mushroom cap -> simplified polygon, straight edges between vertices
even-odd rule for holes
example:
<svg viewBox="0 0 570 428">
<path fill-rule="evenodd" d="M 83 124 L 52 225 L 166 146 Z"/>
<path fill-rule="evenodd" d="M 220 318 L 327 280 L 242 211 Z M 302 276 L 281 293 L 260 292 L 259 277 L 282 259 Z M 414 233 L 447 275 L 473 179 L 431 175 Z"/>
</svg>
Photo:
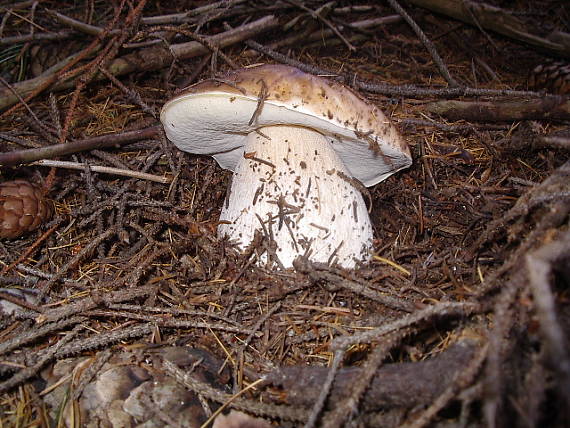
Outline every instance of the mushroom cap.
<svg viewBox="0 0 570 428">
<path fill-rule="evenodd" d="M 372 186 L 411 164 L 411 155 L 408 147 L 388 118 L 375 106 L 364 100 L 348 88 L 336 82 L 305 73 L 293 67 L 282 65 L 263 65 L 231 71 L 222 79 L 206 80 L 189 87 L 164 105 L 161 112 L 161 118 L 167 137 L 180 149 L 187 152 L 213 156 L 222 168 L 233 170 L 243 155 L 247 134 L 268 126 L 297 126 L 311 128 L 326 136 L 353 177 L 367 186 Z"/>
</svg>

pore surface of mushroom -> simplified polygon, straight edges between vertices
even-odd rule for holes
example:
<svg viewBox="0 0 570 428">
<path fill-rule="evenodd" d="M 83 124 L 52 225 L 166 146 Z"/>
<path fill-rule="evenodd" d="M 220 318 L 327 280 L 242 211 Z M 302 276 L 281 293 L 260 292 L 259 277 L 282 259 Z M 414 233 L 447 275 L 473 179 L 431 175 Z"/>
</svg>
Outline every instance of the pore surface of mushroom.
<svg viewBox="0 0 570 428">
<path fill-rule="evenodd" d="M 266 65 L 234 71 L 221 79 L 206 80 L 191 87 L 165 104 L 160 115 L 168 138 L 181 149 L 191 153 L 212 155 L 222 167 L 235 172 L 230 193 L 222 210 L 219 234 L 228 237 L 243 248 L 251 243 L 257 231 L 276 245 L 275 253 L 284 268 L 291 267 L 295 257 L 304 256 L 315 261 L 339 264 L 347 268 L 367 259 L 372 243 L 372 229 L 365 203 L 358 188 L 361 183 L 370 187 L 411 164 L 409 149 L 390 122 L 379 109 L 368 103 L 344 86 L 283 65 Z"/>
</svg>

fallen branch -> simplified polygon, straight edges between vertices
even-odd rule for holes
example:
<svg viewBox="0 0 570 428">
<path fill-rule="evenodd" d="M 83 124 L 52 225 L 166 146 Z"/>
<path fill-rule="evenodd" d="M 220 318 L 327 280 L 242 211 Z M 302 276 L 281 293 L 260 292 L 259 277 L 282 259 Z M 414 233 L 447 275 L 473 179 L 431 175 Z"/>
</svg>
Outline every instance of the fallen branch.
<svg viewBox="0 0 570 428">
<path fill-rule="evenodd" d="M 26 345 L 53 332 L 62 330 L 71 325 L 75 325 L 80 323 L 86 321 L 86 318 L 81 316 L 71 316 L 52 323 L 44 323 L 44 324 L 19 335 L 4 341 L 0 345 L 0 355 L 4 355 L 13 350 Z"/>
<path fill-rule="evenodd" d="M 60 351 L 75 338 L 83 327 L 80 324 L 67 334 L 54 345 L 47 349 L 40 359 L 33 365 L 25 368 L 21 370 L 0 384 L 0 393 L 3 393 L 33 377 L 44 367 L 55 358 L 56 354 Z"/>
<path fill-rule="evenodd" d="M 277 49 L 282 47 L 293 46 L 301 41 L 304 45 L 310 42 L 315 42 L 322 43 L 324 39 L 329 39 L 336 34 L 330 29 L 320 29 L 312 32 L 301 32 L 269 44 L 266 46 L 270 49 Z M 401 15 L 389 15 L 381 17 L 366 19 L 349 23 L 345 25 L 338 25 L 338 29 L 342 31 L 346 29 L 361 30 L 367 30 L 386 25 L 398 23 L 402 21 Z M 253 49 L 249 49 L 242 54 L 249 57 L 258 55 L 257 51 Z M 327 45 L 333 42 L 327 40 Z M 357 37 L 363 38 L 362 34 Z M 357 36 L 351 37 L 354 40 Z"/>
<path fill-rule="evenodd" d="M 121 303 L 131 301 L 138 298 L 148 296 L 156 292 L 156 286 L 151 284 L 141 286 L 136 289 L 124 289 L 113 291 L 93 291 L 86 296 L 61 306 L 52 307 L 44 311 L 36 320 L 38 327 L 48 322 L 54 323 L 64 319 L 96 309 L 99 305 L 107 305 L 115 303 Z"/>
<path fill-rule="evenodd" d="M 429 103 L 424 106 L 427 111 L 443 116 L 451 120 L 459 120 L 489 122 L 529 120 L 530 119 L 555 120 L 565 121 L 570 120 L 570 98 L 561 96 L 547 96 L 542 98 L 511 101 L 466 101 L 446 100 Z"/>
<path fill-rule="evenodd" d="M 237 409 L 249 412 L 259 416 L 266 416 L 282 420 L 303 421 L 307 417 L 305 409 L 284 405 L 276 405 L 268 403 L 255 402 L 241 398 L 236 399 L 230 394 L 223 392 L 196 378 L 190 373 L 181 369 L 170 360 L 164 358 L 162 362 L 166 373 L 172 377 L 178 382 L 194 392 L 219 403 L 225 403 L 231 400 L 231 407 Z"/>
<path fill-rule="evenodd" d="M 160 125 L 139 130 L 126 132 L 121 134 L 109 134 L 90 138 L 83 140 L 60 144 L 52 145 L 40 148 L 22 150 L 4 153 L 0 153 L 0 166 L 12 166 L 31 162 L 43 159 L 52 158 L 94 149 L 99 149 L 109 147 L 115 147 L 144 139 L 148 139 L 157 136 L 161 129 Z"/>
<path fill-rule="evenodd" d="M 537 138 L 536 146 L 557 148 L 559 149 L 570 150 L 570 138 L 559 137 L 553 136 L 543 136 Z"/>
<path fill-rule="evenodd" d="M 438 412 L 445 408 L 460 392 L 473 383 L 475 378 L 479 372 L 487 356 L 488 346 L 487 344 L 478 350 L 470 361 L 465 360 L 462 369 L 458 371 L 454 379 L 440 396 L 431 402 L 429 407 L 411 422 L 402 424 L 407 428 L 422 428 L 429 425 L 428 424 L 434 419 Z"/>
<path fill-rule="evenodd" d="M 410 3 L 456 19 L 471 25 L 495 32 L 520 42 L 527 44 L 552 55 L 570 57 L 570 44 L 564 43 L 559 40 L 570 40 L 570 34 L 558 32 L 554 33 L 551 38 L 538 36 L 521 21 L 504 10 L 487 4 L 468 0 L 410 0 Z"/>
<path fill-rule="evenodd" d="M 567 263 L 570 252 L 570 234 L 567 230 L 559 239 L 544 246 L 532 253 L 526 255 L 526 266 L 529 277 L 530 288 L 533 295 L 536 314 L 540 322 L 539 328 L 542 338 L 547 360 L 550 366 L 556 374 L 559 389 L 565 402 L 570 402 L 570 358 L 568 354 L 567 337 L 563 327 L 558 320 L 556 304 L 556 298 L 551 288 L 550 278 L 555 270 Z M 570 411 L 567 407 L 563 412 L 567 418 Z"/>
<path fill-rule="evenodd" d="M 210 53 L 209 49 L 199 42 L 193 41 L 166 47 L 162 46 L 154 46 L 131 53 L 114 60 L 106 67 L 109 72 L 116 76 L 128 74 L 137 71 L 148 71 L 157 70 L 169 66 L 173 60 L 173 56 L 177 59 L 186 59 Z M 272 14 L 231 30 L 205 38 L 211 44 L 221 48 L 237 43 L 274 28 L 278 24 L 278 20 Z M 14 84 L 12 88 L 24 98 L 54 76 L 48 75 Z M 0 94 L 0 110 L 6 109 L 20 101 L 9 89 L 1 89 Z M 75 81 L 71 79 L 58 82 L 48 87 L 52 91 L 60 91 L 73 87 Z M 106 77 L 99 72 L 94 79 L 101 80 Z"/>
<path fill-rule="evenodd" d="M 385 293 L 380 292 L 375 289 L 371 285 L 364 282 L 358 282 L 344 277 L 341 270 L 324 264 L 311 262 L 305 259 L 299 259 L 294 262 L 295 267 L 298 272 L 306 274 L 310 280 L 316 283 L 322 283 L 323 287 L 332 292 L 336 292 L 340 289 L 346 289 L 353 293 L 376 301 L 384 305 L 400 311 L 409 312 L 413 312 L 417 307 L 414 302 L 405 301 L 397 297 L 388 295 Z"/>
<path fill-rule="evenodd" d="M 544 129 L 535 121 L 529 121 L 520 124 L 509 136 L 497 142 L 497 145 L 503 149 L 511 151 L 528 150 L 539 150 L 545 148 L 551 148 L 570 151 L 570 136 L 565 133 L 554 132 L 548 135 L 544 135 Z"/>
<path fill-rule="evenodd" d="M 11 45 L 19 43 L 25 43 L 33 41 L 42 40 L 61 40 L 66 39 L 72 37 L 74 33 L 70 31 L 58 31 L 60 32 L 46 33 L 36 33 L 17 36 L 13 36 L 5 37 L 0 38 L 0 46 L 4 46 Z"/>
<path fill-rule="evenodd" d="M 371 411 L 383 408 L 406 407 L 429 404 L 451 385 L 459 372 L 464 368 L 465 362 L 471 360 L 478 346 L 473 340 L 464 340 L 452 346 L 434 358 L 420 362 L 387 364 L 378 369 L 366 394 L 362 397 L 361 410 Z M 310 406 L 319 394 L 330 369 L 325 367 L 309 366 L 290 366 L 278 369 L 268 374 L 266 378 L 269 383 L 282 388 L 286 393 L 288 404 L 300 406 Z M 327 408 L 333 408 L 349 398 L 353 385 L 361 375 L 363 369 L 355 367 L 339 369 L 327 403 Z"/>
</svg>

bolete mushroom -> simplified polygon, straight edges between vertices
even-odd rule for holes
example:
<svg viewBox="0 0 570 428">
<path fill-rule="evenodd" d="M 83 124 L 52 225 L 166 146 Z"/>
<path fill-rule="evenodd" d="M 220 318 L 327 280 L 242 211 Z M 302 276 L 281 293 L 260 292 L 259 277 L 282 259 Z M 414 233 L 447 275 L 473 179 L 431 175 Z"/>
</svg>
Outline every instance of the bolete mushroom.
<svg viewBox="0 0 570 428">
<path fill-rule="evenodd" d="M 221 213 L 218 233 L 229 238 L 243 249 L 252 242 L 258 230 L 276 243 L 276 254 L 284 268 L 291 267 L 295 257 L 306 256 L 313 261 L 335 263 L 348 268 L 368 258 L 372 246 L 373 232 L 366 206 L 359 189 L 361 185 L 372 186 L 411 164 L 411 156 L 407 145 L 390 122 L 380 110 L 340 84 L 282 65 L 263 65 L 230 72 L 224 79 L 210 79 L 192 86 L 165 104 L 160 115 L 167 137 L 182 151 L 213 156 L 221 167 L 234 171 L 232 186 Z"/>
</svg>

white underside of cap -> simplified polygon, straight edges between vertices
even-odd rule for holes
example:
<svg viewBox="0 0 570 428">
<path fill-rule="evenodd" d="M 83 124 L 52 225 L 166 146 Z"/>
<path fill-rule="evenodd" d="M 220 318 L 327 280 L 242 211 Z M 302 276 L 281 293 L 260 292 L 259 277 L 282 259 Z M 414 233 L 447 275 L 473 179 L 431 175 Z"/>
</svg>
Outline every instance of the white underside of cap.
<svg viewBox="0 0 570 428">
<path fill-rule="evenodd" d="M 306 128 L 275 126 L 260 129 L 260 133 L 253 132 L 247 137 L 246 158 L 241 157 L 236 168 L 230 193 L 219 219 L 231 224 L 220 224 L 218 231 L 221 236 L 227 236 L 243 249 L 253 241 L 256 231 L 263 235 L 265 243 L 276 244 L 276 256 L 285 268 L 289 268 L 297 256 L 307 256 L 310 260 L 327 263 L 337 263 L 346 268 L 353 268 L 356 262 L 369 259 L 373 233 L 366 207 L 361 194 L 351 182 L 343 163 L 322 135 Z"/>
<path fill-rule="evenodd" d="M 210 92 L 202 94 L 190 94 L 174 99 L 163 107 L 161 118 L 167 137 L 180 149 L 191 153 L 212 155 L 223 168 L 233 170 L 243 155 L 247 134 L 258 128 L 274 125 L 289 125 L 310 128 L 324 135 L 343 162 L 349 175 L 356 178 L 367 186 L 372 186 L 411 164 L 411 160 L 391 146 L 382 146 L 380 137 L 368 134 L 367 138 L 378 139 L 380 153 L 374 153 L 367 142 L 360 141 L 355 132 L 328 118 L 315 116 L 300 100 L 298 104 L 284 104 L 274 100 L 266 100 L 252 125 L 248 125 L 259 105 L 256 98 L 224 93 Z M 366 135 L 366 129 L 359 130 Z"/>
</svg>

